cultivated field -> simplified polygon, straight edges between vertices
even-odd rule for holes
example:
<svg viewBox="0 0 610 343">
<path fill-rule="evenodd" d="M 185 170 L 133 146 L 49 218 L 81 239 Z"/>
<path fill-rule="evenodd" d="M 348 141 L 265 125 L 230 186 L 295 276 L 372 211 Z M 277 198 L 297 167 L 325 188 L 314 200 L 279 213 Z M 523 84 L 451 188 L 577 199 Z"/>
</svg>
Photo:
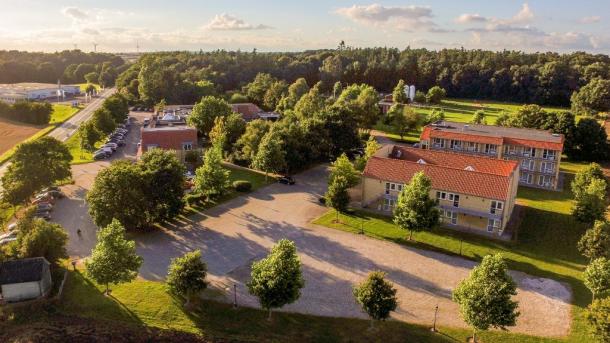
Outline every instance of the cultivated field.
<svg viewBox="0 0 610 343">
<path fill-rule="evenodd" d="M 0 140 L 0 155 L 4 153 L 12 148 L 19 143 L 25 140 L 39 132 L 42 128 L 38 126 L 24 124 L 15 122 L 0 118 L 0 137 L 3 137 Z"/>
</svg>

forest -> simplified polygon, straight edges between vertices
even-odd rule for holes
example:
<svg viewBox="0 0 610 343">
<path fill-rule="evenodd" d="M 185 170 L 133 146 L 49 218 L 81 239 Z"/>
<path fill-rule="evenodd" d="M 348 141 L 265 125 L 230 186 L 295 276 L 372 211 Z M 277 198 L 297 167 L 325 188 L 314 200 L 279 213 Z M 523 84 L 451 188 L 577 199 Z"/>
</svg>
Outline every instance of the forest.
<svg viewBox="0 0 610 343">
<path fill-rule="evenodd" d="M 573 93 L 595 79 L 608 79 L 610 72 L 610 58 L 606 55 L 595 55 L 583 52 L 564 54 L 550 52 L 540 53 L 528 53 L 516 51 L 494 51 L 450 49 L 436 51 L 408 48 L 401 50 L 394 48 L 351 48 L 341 44 L 337 49 L 308 51 L 291 53 L 262 53 L 257 51 L 169 52 L 145 54 L 117 79 L 117 86 L 125 89 L 132 99 L 141 99 L 152 105 L 164 98 L 170 103 L 193 103 L 200 99 L 196 83 L 203 80 L 211 81 L 219 92 L 238 90 L 253 80 L 258 73 L 267 73 L 290 84 L 302 76 L 310 86 L 322 81 L 320 91 L 329 93 L 337 80 L 343 84 L 368 84 L 380 92 L 390 92 L 400 79 L 424 91 L 434 86 L 439 86 L 446 90 L 446 96 L 456 98 L 485 99 L 554 106 L 568 107 Z"/>
<path fill-rule="evenodd" d="M 64 83 L 76 83 L 91 82 L 109 86 L 113 85 L 116 78 L 125 68 L 123 59 L 116 55 L 104 53 L 86 53 L 79 50 L 68 50 L 52 53 L 13 51 L 0 50 L 0 83 L 40 82 L 45 83 L 55 83 L 59 80 Z M 89 78 L 84 77 L 89 74 Z"/>
</svg>

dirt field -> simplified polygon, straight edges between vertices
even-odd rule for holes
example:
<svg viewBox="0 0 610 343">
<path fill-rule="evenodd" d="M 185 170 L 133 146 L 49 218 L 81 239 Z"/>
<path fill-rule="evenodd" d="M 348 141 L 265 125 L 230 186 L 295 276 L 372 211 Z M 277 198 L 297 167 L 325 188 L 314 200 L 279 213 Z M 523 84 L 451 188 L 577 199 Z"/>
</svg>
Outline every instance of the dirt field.
<svg viewBox="0 0 610 343">
<path fill-rule="evenodd" d="M 9 121 L 3 118 L 0 118 L 0 155 L 4 153 L 12 148 L 19 143 L 25 140 L 35 134 L 42 129 L 41 127 Z"/>
</svg>

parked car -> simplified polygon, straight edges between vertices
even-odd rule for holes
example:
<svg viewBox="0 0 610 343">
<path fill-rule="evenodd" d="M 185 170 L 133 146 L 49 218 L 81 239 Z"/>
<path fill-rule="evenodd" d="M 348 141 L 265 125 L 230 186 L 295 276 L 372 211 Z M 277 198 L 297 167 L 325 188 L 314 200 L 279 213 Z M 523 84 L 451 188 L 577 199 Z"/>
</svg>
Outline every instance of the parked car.
<svg viewBox="0 0 610 343">
<path fill-rule="evenodd" d="M 51 196 L 43 196 L 41 197 L 36 197 L 32 202 L 32 204 L 36 205 L 40 203 L 51 203 L 51 205 L 54 201 L 53 197 Z"/>
<path fill-rule="evenodd" d="M 35 218 L 41 218 L 47 220 L 47 221 L 51 219 L 51 217 L 50 212 L 36 212 L 34 215 Z"/>
<path fill-rule="evenodd" d="M 65 196 L 61 191 L 57 190 L 49 190 L 49 191 L 42 193 L 42 192 L 36 195 L 36 198 L 42 197 L 61 198 L 65 197 Z"/>
<path fill-rule="evenodd" d="M 105 153 L 109 158 L 112 155 L 113 151 L 111 148 L 107 147 L 103 147 L 98 150 L 94 152 L 94 154 L 103 153 Z"/>
<path fill-rule="evenodd" d="M 16 240 L 18 239 L 15 237 L 12 237 L 8 238 L 0 239 L 0 246 L 3 245 L 7 244 Z"/>
<path fill-rule="evenodd" d="M 53 207 L 54 206 L 49 203 L 44 203 L 38 203 L 37 206 L 37 211 L 52 211 Z"/>
<path fill-rule="evenodd" d="M 98 152 L 93 154 L 93 159 L 97 161 L 98 160 L 102 160 L 108 158 L 107 154 L 106 153 L 102 151 L 103 152 Z"/>
<path fill-rule="evenodd" d="M 105 144 L 112 143 L 116 144 L 120 147 L 125 146 L 125 141 L 121 139 L 116 138 L 112 138 L 108 140 L 107 140 Z"/>
<path fill-rule="evenodd" d="M 18 232 L 15 230 L 9 230 L 8 232 L 1 235 L 0 236 L 0 240 L 6 239 L 9 238 L 16 238 Z"/>
<path fill-rule="evenodd" d="M 52 186 L 44 188 L 41 192 L 42 193 L 50 191 L 60 191 L 60 188 L 56 186 Z"/>
<path fill-rule="evenodd" d="M 293 185 L 297 182 L 290 176 L 283 176 L 278 179 L 278 181 L 279 183 L 289 185 Z"/>
<path fill-rule="evenodd" d="M 102 146 L 102 148 L 107 148 L 105 147 L 112 149 L 112 151 L 116 151 L 118 147 L 118 144 L 111 142 L 109 143 L 107 143 Z"/>
</svg>

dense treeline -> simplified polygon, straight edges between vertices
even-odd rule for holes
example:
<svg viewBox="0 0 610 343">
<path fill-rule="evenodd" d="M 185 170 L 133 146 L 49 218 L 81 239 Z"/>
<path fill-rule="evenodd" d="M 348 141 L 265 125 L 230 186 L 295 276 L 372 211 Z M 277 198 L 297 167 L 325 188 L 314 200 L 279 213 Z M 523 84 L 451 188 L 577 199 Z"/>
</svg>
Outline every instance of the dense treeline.
<svg viewBox="0 0 610 343">
<path fill-rule="evenodd" d="M 337 80 L 345 84 L 367 83 L 380 92 L 390 92 L 400 79 L 425 91 L 436 85 L 445 89 L 448 97 L 490 99 L 546 105 L 569 106 L 572 93 L 597 78 L 608 79 L 610 71 L 610 58 L 605 55 L 594 55 L 582 52 L 568 54 L 507 51 L 498 52 L 478 50 L 448 49 L 433 51 L 422 49 L 368 48 L 354 49 L 341 46 L 335 50 L 321 50 L 292 53 L 229 52 L 221 51 L 192 53 L 188 52 L 175 52 L 147 54 L 118 78 L 117 84 L 133 97 L 153 103 L 165 98 L 171 103 L 186 102 L 193 99 L 193 85 L 202 80 L 212 81 L 221 92 L 237 90 L 255 78 L 258 73 L 267 73 L 290 84 L 299 78 L 304 78 L 310 86 L 322 80 L 321 91 L 329 93 Z"/>
<path fill-rule="evenodd" d="M 14 104 L 8 104 L 0 101 L 0 118 L 5 118 L 7 119 L 34 125 L 45 125 L 49 123 L 53 109 L 50 103 L 42 102 L 37 102 L 21 101 Z"/>
<path fill-rule="evenodd" d="M 103 53 L 86 53 L 79 50 L 69 50 L 52 53 L 30 52 L 0 50 L 0 83 L 38 82 L 49 83 L 56 83 L 58 79 L 65 83 L 81 83 L 87 81 L 98 83 L 108 86 L 113 85 L 117 76 L 125 70 L 124 61 L 119 56 Z M 90 81 L 85 76 L 92 73 L 97 75 L 90 75 Z"/>
</svg>

